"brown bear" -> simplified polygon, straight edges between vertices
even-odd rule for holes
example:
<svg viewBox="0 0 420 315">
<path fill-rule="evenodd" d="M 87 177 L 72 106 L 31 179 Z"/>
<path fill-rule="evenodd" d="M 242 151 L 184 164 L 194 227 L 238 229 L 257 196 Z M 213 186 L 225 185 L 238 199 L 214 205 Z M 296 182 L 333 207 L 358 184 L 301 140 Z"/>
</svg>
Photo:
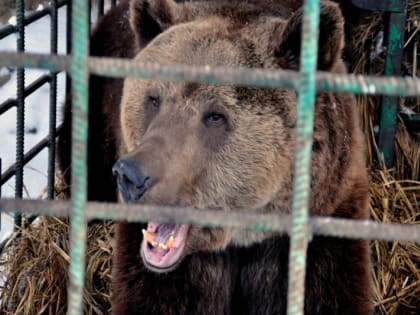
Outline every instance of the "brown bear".
<svg viewBox="0 0 420 315">
<path fill-rule="evenodd" d="M 217 211 L 257 209 L 262 213 L 290 214 L 291 204 L 296 126 L 296 92 L 283 88 L 264 88 L 157 81 L 136 78 L 110 79 L 92 77 L 90 84 L 91 121 L 96 120 L 89 132 L 89 199 L 115 200 L 115 184 L 111 177 L 111 165 L 119 158 L 112 168 L 123 202 L 169 206 L 186 206 Z M 117 224 L 113 278 L 112 314 L 286 314 L 289 237 L 280 233 L 251 231 L 228 228 L 210 228 L 163 222 L 135 223 L 121 222 Z M 289 1 L 194 1 L 179 3 L 169 0 L 132 0 L 129 4 L 124 2 L 111 12 L 98 24 L 92 39 L 91 54 L 131 58 L 135 61 L 176 64 L 297 70 L 299 66 L 302 16 L 302 10 L 295 11 Z M 367 219 L 368 187 L 362 138 L 355 99 L 352 95 L 318 92 L 316 98 L 312 157 L 310 214 L 355 219 Z M 367 241 L 315 236 L 308 247 L 305 298 L 305 314 L 372 314 L 368 246 Z M 338 6 L 330 2 L 322 2 L 320 15 L 318 70 L 344 74 L 345 70 L 341 57 L 343 42 L 343 19 Z M 68 135 L 61 140 L 63 153 L 69 143 Z M 70 163 L 62 160 L 62 169 L 67 168 Z M 66 118 L 71 109 L 67 104 Z"/>
</svg>

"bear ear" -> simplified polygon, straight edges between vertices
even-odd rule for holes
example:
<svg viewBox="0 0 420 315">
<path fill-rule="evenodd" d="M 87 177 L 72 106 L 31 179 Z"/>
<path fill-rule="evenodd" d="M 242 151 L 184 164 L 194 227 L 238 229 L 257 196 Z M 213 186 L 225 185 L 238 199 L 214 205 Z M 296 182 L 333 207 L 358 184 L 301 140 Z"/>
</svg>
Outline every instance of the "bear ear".
<svg viewBox="0 0 420 315">
<path fill-rule="evenodd" d="M 337 4 L 330 2 L 321 2 L 320 11 L 319 37 L 318 42 L 318 54 L 317 69 L 323 71 L 330 71 L 334 66 L 336 61 L 341 58 L 341 53 L 344 41 L 344 21 L 340 10 Z M 300 57 L 303 10 L 299 9 L 283 24 L 278 25 L 274 31 L 271 42 L 271 47 L 273 50 L 279 66 L 285 69 L 298 70 L 300 62 Z"/>
<path fill-rule="evenodd" d="M 130 3 L 130 21 L 131 27 L 135 35 L 137 43 L 139 48 L 143 48 L 158 35 L 174 24 L 177 16 L 177 4 L 172 0 L 132 0 Z"/>
</svg>

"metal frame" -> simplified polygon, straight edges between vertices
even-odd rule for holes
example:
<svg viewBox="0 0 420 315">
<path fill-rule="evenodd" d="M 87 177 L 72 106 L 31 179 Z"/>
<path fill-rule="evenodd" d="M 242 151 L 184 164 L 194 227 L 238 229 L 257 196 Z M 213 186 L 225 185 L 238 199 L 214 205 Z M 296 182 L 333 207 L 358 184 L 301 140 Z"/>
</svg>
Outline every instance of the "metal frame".
<svg viewBox="0 0 420 315">
<path fill-rule="evenodd" d="M 89 19 L 88 13 L 89 4 L 84 0 L 72 0 L 72 56 L 65 56 L 25 54 L 22 48 L 20 53 L 0 53 L 0 65 L 47 69 L 54 73 L 63 70 L 70 70 L 73 86 L 72 194 L 70 203 L 52 201 L 0 200 L 0 210 L 36 213 L 50 215 L 70 215 L 71 221 L 70 283 L 68 289 L 68 314 L 75 315 L 82 314 L 85 258 L 86 226 L 87 220 L 95 218 L 122 219 L 137 221 L 157 220 L 163 218 L 179 222 L 187 222 L 201 225 L 218 226 L 237 226 L 260 230 L 281 230 L 291 234 L 291 245 L 289 265 L 289 283 L 287 315 L 302 315 L 304 304 L 304 286 L 307 245 L 313 234 L 319 234 L 344 237 L 409 240 L 420 243 L 420 227 L 397 224 L 382 224 L 366 221 L 347 220 L 327 218 L 310 218 L 308 214 L 308 200 L 310 193 L 309 177 L 312 134 L 314 97 L 317 90 L 325 90 L 337 92 L 414 96 L 420 96 L 420 79 L 410 78 L 379 78 L 348 75 L 334 75 L 315 72 L 319 16 L 319 0 L 305 0 L 304 7 L 303 40 L 301 50 L 302 60 L 300 72 L 235 69 L 175 66 L 171 67 L 152 64 L 134 64 L 130 61 L 106 58 L 90 58 L 88 49 Z M 200 211 L 182 208 L 159 208 L 143 206 L 87 202 L 86 197 L 87 114 L 88 108 L 88 79 L 89 73 L 111 76 L 134 76 L 146 78 L 157 78 L 165 80 L 182 80 L 229 84 L 294 88 L 298 93 L 298 127 L 293 206 L 292 217 L 283 217 L 251 213 L 247 214 Z M 23 20 L 22 15 L 18 20 L 19 29 L 22 30 Z M 21 83 L 20 87 L 21 93 L 24 89 Z M 17 167 L 22 168 L 22 160 Z"/>
</svg>

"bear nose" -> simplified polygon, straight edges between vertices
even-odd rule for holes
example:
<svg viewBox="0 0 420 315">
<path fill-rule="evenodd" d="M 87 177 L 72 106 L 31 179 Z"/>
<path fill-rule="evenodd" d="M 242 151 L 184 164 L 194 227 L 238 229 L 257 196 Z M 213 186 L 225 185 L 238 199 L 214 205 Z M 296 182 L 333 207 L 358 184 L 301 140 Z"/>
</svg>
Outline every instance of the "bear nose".
<svg viewBox="0 0 420 315">
<path fill-rule="evenodd" d="M 134 202 L 139 200 L 150 186 L 151 182 L 151 177 L 146 175 L 141 164 L 137 161 L 133 159 L 119 159 L 114 165 L 112 169 L 113 174 L 117 179 L 118 188 L 123 198 L 126 203 Z"/>
</svg>

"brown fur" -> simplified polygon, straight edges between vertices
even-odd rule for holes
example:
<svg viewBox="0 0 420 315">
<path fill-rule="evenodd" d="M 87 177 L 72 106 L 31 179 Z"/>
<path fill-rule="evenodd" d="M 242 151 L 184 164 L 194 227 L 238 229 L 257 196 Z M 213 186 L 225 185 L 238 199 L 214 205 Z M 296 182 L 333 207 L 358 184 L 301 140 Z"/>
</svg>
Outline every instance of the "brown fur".
<svg viewBox="0 0 420 315">
<path fill-rule="evenodd" d="M 221 211 L 254 209 L 279 214 L 290 213 L 291 204 L 296 125 L 296 92 L 285 89 L 268 89 L 156 81 L 127 78 L 121 91 L 121 80 L 99 82 L 98 96 L 101 122 L 110 126 L 108 134 L 96 125 L 92 131 L 100 135 L 92 146 L 111 140 L 111 155 L 105 153 L 106 168 L 119 157 L 137 160 L 154 182 L 138 202 L 161 205 L 190 206 Z M 288 237 L 275 233 L 247 231 L 236 229 L 192 227 L 188 235 L 186 249 L 178 266 L 171 272 L 159 274 L 149 270 L 143 265 L 140 254 L 141 224 L 120 222 L 117 226 L 113 281 L 113 314 L 285 314 L 287 286 Z M 128 57 L 144 62 L 158 62 L 164 64 L 177 64 L 255 67 L 270 69 L 298 69 L 302 12 L 298 10 L 290 17 L 291 12 L 295 10 L 290 1 L 278 1 L 271 7 L 272 1 L 201 1 L 178 3 L 168 0 L 132 0 L 129 19 L 125 14 L 126 8 L 103 20 L 94 33 L 92 49 L 104 39 L 115 45 L 121 41 L 117 35 L 129 21 L 133 30 L 123 34 L 130 38 L 114 51 L 104 48 L 108 55 Z M 354 96 L 319 92 L 316 98 L 312 160 L 310 213 L 314 215 L 359 219 L 367 219 L 368 191 L 362 139 Z M 309 244 L 305 298 L 305 314 L 371 314 L 368 248 L 366 241 L 317 237 Z M 336 73 L 345 72 L 341 56 L 343 41 L 343 20 L 337 5 L 324 1 L 321 9 L 319 69 Z M 223 114 L 226 120 L 214 125 L 206 125 L 206 118 L 209 113 Z M 94 173 L 89 173 L 90 181 L 115 187 L 112 180 L 97 181 Z M 99 197 L 104 196 L 96 184 Z"/>
</svg>

